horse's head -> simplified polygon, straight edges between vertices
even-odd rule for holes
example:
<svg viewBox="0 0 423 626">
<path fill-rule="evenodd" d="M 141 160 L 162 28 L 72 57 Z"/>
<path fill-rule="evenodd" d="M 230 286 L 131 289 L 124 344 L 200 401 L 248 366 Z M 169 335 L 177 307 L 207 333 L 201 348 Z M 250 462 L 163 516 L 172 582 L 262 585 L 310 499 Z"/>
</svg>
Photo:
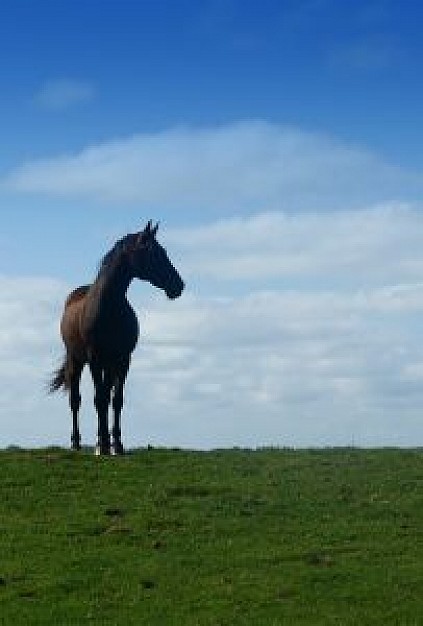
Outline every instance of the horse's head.
<svg viewBox="0 0 423 626">
<path fill-rule="evenodd" d="M 184 283 L 179 274 L 169 259 L 165 250 L 156 239 L 159 224 L 153 227 L 150 220 L 144 230 L 134 235 L 133 244 L 131 247 L 130 262 L 134 277 L 150 282 L 152 285 L 163 290 L 170 299 L 174 299 L 180 296 L 184 288 Z"/>
</svg>

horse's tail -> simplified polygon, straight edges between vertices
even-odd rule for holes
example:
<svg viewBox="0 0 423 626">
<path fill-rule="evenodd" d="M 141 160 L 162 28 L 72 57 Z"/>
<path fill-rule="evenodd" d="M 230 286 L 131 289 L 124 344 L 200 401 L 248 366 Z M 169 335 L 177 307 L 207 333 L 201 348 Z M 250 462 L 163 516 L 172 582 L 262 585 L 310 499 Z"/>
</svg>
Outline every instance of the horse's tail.
<svg viewBox="0 0 423 626">
<path fill-rule="evenodd" d="M 68 355 L 66 355 L 63 363 L 54 373 L 53 377 L 50 382 L 48 386 L 49 392 L 52 393 L 57 391 L 61 389 L 65 391 L 69 390 L 70 386 L 70 363 Z"/>
</svg>

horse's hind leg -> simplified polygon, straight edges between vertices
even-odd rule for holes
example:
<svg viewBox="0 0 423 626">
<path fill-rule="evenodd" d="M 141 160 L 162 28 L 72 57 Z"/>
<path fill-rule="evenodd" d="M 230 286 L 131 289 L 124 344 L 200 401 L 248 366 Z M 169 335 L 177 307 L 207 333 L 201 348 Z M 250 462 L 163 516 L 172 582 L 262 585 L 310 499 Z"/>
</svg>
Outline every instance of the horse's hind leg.
<svg viewBox="0 0 423 626">
<path fill-rule="evenodd" d="M 83 367 L 80 363 L 73 361 L 70 374 L 70 393 L 69 395 L 73 421 L 71 440 L 71 448 L 75 450 L 80 450 L 81 440 L 79 429 L 78 415 L 81 402 L 80 389 L 80 380 Z"/>
</svg>

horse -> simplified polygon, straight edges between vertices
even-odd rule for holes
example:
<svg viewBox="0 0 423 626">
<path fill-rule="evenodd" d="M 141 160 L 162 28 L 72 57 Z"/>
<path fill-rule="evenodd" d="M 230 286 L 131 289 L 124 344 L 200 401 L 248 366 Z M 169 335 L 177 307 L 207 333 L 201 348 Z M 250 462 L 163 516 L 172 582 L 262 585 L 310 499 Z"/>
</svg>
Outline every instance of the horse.
<svg viewBox="0 0 423 626">
<path fill-rule="evenodd" d="M 98 436 L 95 451 L 97 455 L 124 454 L 121 438 L 121 415 L 123 404 L 123 392 L 132 354 L 138 341 L 139 329 L 137 317 L 127 298 L 128 287 L 134 278 L 149 282 L 153 286 L 163 290 L 169 299 L 173 300 L 180 296 L 184 288 L 184 282 L 170 260 L 165 250 L 156 239 L 159 223 L 153 227 L 151 219 L 142 231 L 128 235 L 117 241 L 101 261 L 96 279 L 92 284 L 77 287 L 66 297 L 60 328 L 66 351 L 62 366 L 55 371 L 49 386 L 50 393 L 61 390 L 69 393 L 69 400 L 73 421 L 71 440 L 71 448 L 78 451 L 81 446 L 78 417 L 81 402 L 80 381 L 84 366 L 88 364 L 94 386 L 94 403 L 98 419 Z M 108 417 L 111 395 L 114 414 L 111 444 L 109 430 Z"/>
</svg>

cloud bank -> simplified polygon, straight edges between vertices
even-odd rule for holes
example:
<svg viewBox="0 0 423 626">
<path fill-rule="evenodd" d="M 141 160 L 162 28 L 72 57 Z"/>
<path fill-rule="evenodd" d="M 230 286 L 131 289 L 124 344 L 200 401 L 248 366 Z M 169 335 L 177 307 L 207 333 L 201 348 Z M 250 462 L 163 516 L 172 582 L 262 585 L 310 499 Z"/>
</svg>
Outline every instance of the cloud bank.
<svg viewBox="0 0 423 626">
<path fill-rule="evenodd" d="M 181 299 L 170 304 L 160 293 L 134 285 L 130 293 L 141 319 L 142 338 L 129 376 L 123 426 L 126 442 L 132 446 L 147 444 L 192 447 L 283 445 L 422 445 L 423 347 L 420 328 L 423 309 L 423 218 L 418 200 L 421 189 L 421 175 L 393 167 L 364 149 L 315 134 L 259 122 L 247 122 L 206 130 L 183 128 L 155 134 L 139 135 L 86 148 L 78 153 L 24 163 L 0 182 L 11 194 L 42 194 L 95 201 L 101 207 L 117 203 L 123 219 L 130 214 L 120 207 L 133 203 L 150 212 L 174 211 L 190 226 L 162 230 L 163 241 L 189 287 Z M 0 445 L 69 444 L 70 419 L 66 398 L 46 396 L 45 383 L 60 359 L 62 348 L 58 332 L 61 308 L 68 291 L 74 287 L 48 278 L 0 278 L 0 368 L 5 383 L 0 405 Z M 85 443 L 94 442 L 96 426 L 91 382 L 86 374 L 83 383 L 82 431 Z"/>
<path fill-rule="evenodd" d="M 423 312 L 423 284 L 421 280 L 423 233 L 420 211 L 403 205 L 389 205 L 358 211 L 346 211 L 336 217 L 330 212 L 290 215 L 280 212 L 255 215 L 249 218 L 213 221 L 200 228 L 176 229 L 166 234 L 166 240 L 188 264 L 189 290 L 179 301 L 169 303 L 161 293 L 133 286 L 130 293 L 139 314 L 142 332 L 129 377 L 123 425 L 126 442 L 132 446 L 145 444 L 194 447 L 283 445 L 422 445 L 423 429 L 420 413 L 423 400 L 423 343 L 421 339 L 421 319 Z M 0 445 L 69 444 L 70 418 L 65 397 L 46 397 L 44 386 L 50 371 L 58 364 L 62 350 L 58 334 L 59 311 L 70 286 L 48 279 L 3 277 L 0 282 L 0 361 L 4 386 L 0 414 Z M 96 429 L 90 380 L 85 376 L 83 390 L 82 430 L 85 443 L 93 443 Z M 201 291 L 203 281 L 213 281 L 213 288 Z M 252 268 L 256 268 L 254 281 L 245 282 Z"/>
</svg>

